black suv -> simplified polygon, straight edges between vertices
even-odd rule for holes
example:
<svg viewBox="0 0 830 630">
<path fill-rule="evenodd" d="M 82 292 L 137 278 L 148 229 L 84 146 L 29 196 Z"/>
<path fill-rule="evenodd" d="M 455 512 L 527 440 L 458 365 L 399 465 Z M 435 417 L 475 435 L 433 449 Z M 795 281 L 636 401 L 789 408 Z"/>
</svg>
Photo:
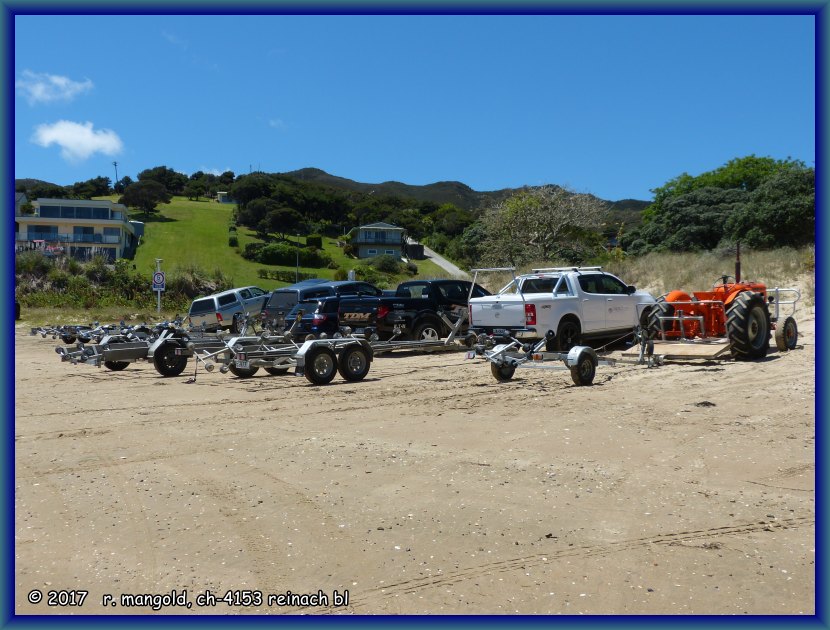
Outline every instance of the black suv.
<svg viewBox="0 0 830 630">
<path fill-rule="evenodd" d="M 261 320 L 277 328 L 281 327 L 288 328 L 293 314 L 292 310 L 298 303 L 312 301 L 318 298 L 333 296 L 354 295 L 378 296 L 383 295 L 383 291 L 370 283 L 362 281 L 324 281 L 319 283 L 309 284 L 300 283 L 274 290 L 263 307 L 261 314 Z M 310 310 L 314 310 L 315 306 L 309 304 Z"/>
</svg>

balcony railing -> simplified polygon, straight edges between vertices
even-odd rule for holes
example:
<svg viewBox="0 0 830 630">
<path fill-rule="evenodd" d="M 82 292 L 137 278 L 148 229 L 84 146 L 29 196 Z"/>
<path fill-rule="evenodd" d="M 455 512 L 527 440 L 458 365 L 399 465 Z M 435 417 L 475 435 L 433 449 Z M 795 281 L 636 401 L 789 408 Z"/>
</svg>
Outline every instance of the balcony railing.
<svg viewBox="0 0 830 630">
<path fill-rule="evenodd" d="M 44 233 L 16 233 L 16 242 L 28 242 L 37 240 L 41 240 L 50 243 L 88 243 L 111 244 L 119 244 L 121 241 L 121 237 L 116 235 L 88 234 L 66 234 Z"/>
</svg>

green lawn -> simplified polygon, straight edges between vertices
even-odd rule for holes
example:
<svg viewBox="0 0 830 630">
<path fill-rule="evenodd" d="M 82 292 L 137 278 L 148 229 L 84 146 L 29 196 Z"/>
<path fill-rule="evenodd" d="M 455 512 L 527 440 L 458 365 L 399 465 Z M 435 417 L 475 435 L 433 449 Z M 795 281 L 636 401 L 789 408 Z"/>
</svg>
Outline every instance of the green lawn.
<svg viewBox="0 0 830 630">
<path fill-rule="evenodd" d="M 237 286 L 256 285 L 269 290 L 287 283 L 260 278 L 257 270 L 266 268 L 296 271 L 294 266 L 268 266 L 246 260 L 233 248 L 228 245 L 228 229 L 235 205 L 204 200 L 191 201 L 183 197 L 174 197 L 171 203 L 159 205 L 160 213 L 145 222 L 145 233 L 137 250 L 134 262 L 136 269 L 150 277 L 156 268 L 155 259 L 162 258 L 161 269 L 171 276 L 183 268 L 197 266 L 210 275 L 218 268 Z M 348 270 L 357 264 L 357 260 L 346 256 L 337 245 L 337 240 L 323 237 L 324 248 L 341 268 Z M 445 271 L 430 261 L 415 261 L 418 267 L 417 278 L 447 277 Z M 246 227 L 238 227 L 239 252 L 243 250 L 247 243 L 258 241 L 254 232 Z M 335 269 L 299 267 L 299 271 L 316 277 L 333 278 Z M 145 221 L 142 213 L 131 213 L 131 220 Z M 399 280 L 409 279 L 409 276 L 401 276 Z M 117 201 L 117 196 L 108 198 Z M 299 241 L 306 242 L 302 235 Z"/>
</svg>

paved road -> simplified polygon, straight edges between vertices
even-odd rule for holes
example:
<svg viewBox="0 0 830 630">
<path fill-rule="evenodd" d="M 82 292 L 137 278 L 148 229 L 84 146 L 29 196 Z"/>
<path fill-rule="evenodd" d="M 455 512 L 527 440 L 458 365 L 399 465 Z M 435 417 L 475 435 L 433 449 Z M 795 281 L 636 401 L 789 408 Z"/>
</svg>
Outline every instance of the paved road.
<svg viewBox="0 0 830 630">
<path fill-rule="evenodd" d="M 469 273 L 461 269 L 451 262 L 441 256 L 433 250 L 432 250 L 425 245 L 423 247 L 425 257 L 444 269 L 450 274 L 455 277 L 466 279 L 470 279 L 471 277 Z M 417 241 L 409 240 L 410 243 L 417 244 Z M 417 260 L 413 262 L 417 264 Z"/>
</svg>

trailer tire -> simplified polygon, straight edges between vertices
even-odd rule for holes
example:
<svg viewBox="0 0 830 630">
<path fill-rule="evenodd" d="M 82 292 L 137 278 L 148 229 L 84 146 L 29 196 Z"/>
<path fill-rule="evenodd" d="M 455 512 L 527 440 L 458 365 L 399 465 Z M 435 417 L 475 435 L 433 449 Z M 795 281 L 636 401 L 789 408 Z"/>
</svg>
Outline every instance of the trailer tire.
<svg viewBox="0 0 830 630">
<path fill-rule="evenodd" d="M 275 376 L 284 375 L 288 372 L 289 368 L 287 367 L 266 367 L 265 370 L 269 375 Z"/>
<path fill-rule="evenodd" d="M 513 378 L 516 368 L 515 366 L 507 364 L 498 365 L 495 363 L 491 363 L 491 373 L 498 382 L 503 383 L 508 382 Z"/>
<path fill-rule="evenodd" d="M 108 369 L 112 371 L 119 371 L 123 370 L 129 366 L 129 362 L 117 361 L 105 361 L 104 366 Z"/>
<path fill-rule="evenodd" d="M 573 382 L 578 386 L 584 386 L 591 385 L 594 379 L 596 372 L 596 366 L 595 359 L 590 352 L 584 351 L 578 357 L 576 365 L 570 368 L 570 371 Z"/>
<path fill-rule="evenodd" d="M 793 317 L 787 317 L 783 322 L 777 325 L 774 336 L 777 349 L 781 352 L 785 352 L 796 348 L 798 335 L 797 325 Z"/>
<path fill-rule="evenodd" d="M 243 379 L 252 377 L 259 371 L 259 367 L 241 368 L 235 366 L 234 361 L 230 361 L 228 364 L 229 371 L 236 376 Z"/>
<path fill-rule="evenodd" d="M 744 291 L 738 295 L 727 312 L 727 320 L 726 325 L 732 356 L 738 360 L 747 360 L 763 358 L 767 355 L 771 333 L 770 315 L 766 302 L 761 294 L 748 291 Z"/>
<path fill-rule="evenodd" d="M 321 346 L 310 349 L 306 355 L 303 372 L 307 380 L 316 385 L 321 385 L 330 383 L 337 372 L 337 358 L 334 352 L 329 348 L 325 346 Z"/>
<path fill-rule="evenodd" d="M 76 342 L 76 336 L 70 335 L 63 335 L 62 334 L 61 339 L 66 345 L 70 345 Z"/>
<path fill-rule="evenodd" d="M 430 320 L 419 323 L 414 330 L 412 336 L 412 340 L 417 341 L 437 341 L 441 339 L 442 335 L 441 333 L 442 329 L 441 325 L 431 320 Z"/>
<path fill-rule="evenodd" d="M 175 350 L 178 346 L 172 343 L 168 343 L 163 345 L 154 352 L 153 361 L 155 369 L 164 377 L 172 377 L 180 375 L 186 368 L 188 357 L 183 355 L 176 355 Z"/>
<path fill-rule="evenodd" d="M 371 362 L 369 355 L 363 347 L 359 345 L 354 345 L 346 348 L 342 351 L 338 359 L 338 370 L 340 374 L 345 380 L 353 382 L 362 380 L 368 373 L 370 368 Z"/>
</svg>

